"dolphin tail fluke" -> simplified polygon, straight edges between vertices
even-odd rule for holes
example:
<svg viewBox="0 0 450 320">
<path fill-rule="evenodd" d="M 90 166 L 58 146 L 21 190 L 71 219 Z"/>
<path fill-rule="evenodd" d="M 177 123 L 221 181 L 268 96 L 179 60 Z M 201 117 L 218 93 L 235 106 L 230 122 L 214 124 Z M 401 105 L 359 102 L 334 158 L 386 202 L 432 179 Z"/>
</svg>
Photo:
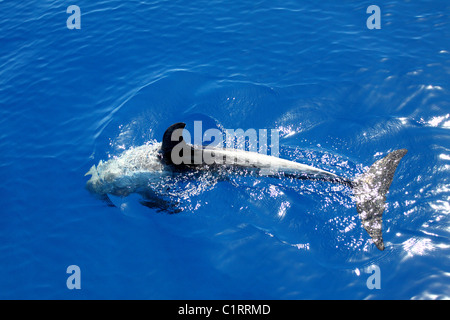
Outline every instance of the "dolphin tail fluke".
<svg viewBox="0 0 450 320">
<path fill-rule="evenodd" d="M 382 234 L 382 215 L 385 208 L 386 195 L 393 180 L 395 171 L 400 161 L 407 152 L 405 148 L 390 153 L 382 159 L 374 163 L 364 175 L 357 177 L 353 183 L 353 191 L 356 203 L 356 207 L 364 229 L 368 232 L 377 248 L 384 251 L 384 246 Z"/>
</svg>

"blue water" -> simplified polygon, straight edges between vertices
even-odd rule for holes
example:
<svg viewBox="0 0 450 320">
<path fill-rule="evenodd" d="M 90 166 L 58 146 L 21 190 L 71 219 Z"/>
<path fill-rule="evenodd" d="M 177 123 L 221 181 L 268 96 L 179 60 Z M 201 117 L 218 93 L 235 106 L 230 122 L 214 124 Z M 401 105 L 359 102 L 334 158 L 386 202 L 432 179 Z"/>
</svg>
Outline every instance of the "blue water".
<svg viewBox="0 0 450 320">
<path fill-rule="evenodd" d="M 0 1 L 0 177 L 0 299 L 425 299 L 450 297 L 450 178 L 450 6 L 448 1 L 385 1 L 377 3 L 360 1 L 210 1 Z M 388 197 L 383 222 L 386 251 L 376 250 L 361 225 L 349 190 L 318 182 L 300 182 L 244 177 L 210 183 L 192 181 L 197 189 L 179 202 L 183 212 L 169 215 L 140 205 L 135 196 L 112 200 L 120 205 L 112 209 L 85 190 L 86 173 L 92 165 L 152 139 L 160 140 L 166 127 L 175 122 L 196 120 L 223 128 L 280 129 L 280 156 L 352 177 L 389 152 L 402 147 L 410 150 L 397 169 Z M 66 28 L 67 6 L 74 4 L 81 8 L 81 30 Z M 381 8 L 381 29 L 368 30 L 366 8 L 373 3 Z M 81 270 L 81 289 L 68 290 L 66 268 L 76 264 Z M 379 266 L 381 289 L 369 289 L 366 283 L 371 265 Z"/>
</svg>

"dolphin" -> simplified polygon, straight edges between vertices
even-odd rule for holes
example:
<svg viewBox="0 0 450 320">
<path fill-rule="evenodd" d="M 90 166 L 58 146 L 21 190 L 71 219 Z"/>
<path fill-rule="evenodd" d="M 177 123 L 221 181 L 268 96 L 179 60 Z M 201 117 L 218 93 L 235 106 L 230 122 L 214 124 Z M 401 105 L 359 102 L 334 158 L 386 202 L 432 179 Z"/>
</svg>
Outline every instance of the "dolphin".
<svg viewBox="0 0 450 320">
<path fill-rule="evenodd" d="M 280 177 L 288 177 L 298 179 L 319 180 L 344 185 L 352 189 L 356 206 L 363 228 L 367 231 L 376 247 L 380 250 L 385 250 L 382 233 L 382 215 L 385 209 L 386 195 L 393 180 L 395 171 L 400 161 L 407 153 L 406 149 L 395 150 L 376 162 L 363 174 L 351 179 L 345 178 L 324 170 L 307 165 L 268 155 L 238 149 L 191 145 L 185 142 L 182 133 L 186 123 L 179 122 L 170 126 L 165 132 L 161 143 L 148 144 L 126 150 L 120 156 L 104 161 L 100 161 L 97 166 L 93 165 L 86 174 L 92 176 L 87 182 L 86 187 L 89 191 L 112 204 L 107 195 L 125 197 L 132 193 L 138 193 L 148 197 L 151 188 L 175 173 L 182 173 L 207 170 L 212 171 L 218 171 L 224 168 L 235 170 L 241 170 L 263 176 Z"/>
</svg>

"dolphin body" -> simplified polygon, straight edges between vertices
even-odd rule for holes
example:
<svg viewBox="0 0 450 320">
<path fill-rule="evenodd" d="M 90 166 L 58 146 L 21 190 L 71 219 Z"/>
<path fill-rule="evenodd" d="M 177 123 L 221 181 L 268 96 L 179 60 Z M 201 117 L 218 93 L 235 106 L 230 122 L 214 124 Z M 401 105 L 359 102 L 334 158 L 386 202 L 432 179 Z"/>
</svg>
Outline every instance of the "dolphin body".
<svg viewBox="0 0 450 320">
<path fill-rule="evenodd" d="M 127 150 L 117 157 L 104 162 L 100 161 L 97 166 L 93 165 L 86 175 L 91 175 L 86 186 L 88 190 L 111 203 L 107 194 L 123 197 L 133 193 L 139 193 L 145 196 L 149 194 L 149 188 L 154 185 L 177 172 L 184 173 L 188 171 L 217 170 L 228 168 L 232 170 L 243 170 L 260 175 L 276 177 L 289 177 L 298 179 L 319 180 L 345 185 L 352 189 L 357 210 L 363 226 L 370 236 L 378 249 L 385 250 L 382 234 L 382 215 L 385 208 L 386 195 L 393 180 L 395 171 L 402 157 L 407 153 L 406 149 L 395 150 L 373 164 L 368 171 L 352 180 L 337 175 L 327 171 L 310 166 L 280 158 L 238 149 L 196 146 L 188 144 L 183 140 L 182 132 L 185 127 L 185 123 L 175 123 L 165 131 L 162 142 L 149 145 L 145 145 Z"/>
</svg>

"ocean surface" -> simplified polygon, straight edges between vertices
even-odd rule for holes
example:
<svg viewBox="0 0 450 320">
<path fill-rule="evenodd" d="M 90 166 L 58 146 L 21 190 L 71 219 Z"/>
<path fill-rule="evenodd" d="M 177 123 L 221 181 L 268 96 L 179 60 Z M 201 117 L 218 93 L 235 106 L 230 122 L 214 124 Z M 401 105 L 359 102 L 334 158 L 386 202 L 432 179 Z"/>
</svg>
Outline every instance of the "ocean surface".
<svg viewBox="0 0 450 320">
<path fill-rule="evenodd" d="M 238 1 L 234 0 L 206 1 L 24 1 L 0 0 L 0 299 L 450 299 L 450 3 L 446 1 Z M 398 166 L 388 197 L 382 225 L 386 250 L 378 251 L 361 225 L 350 189 L 322 182 L 234 176 L 227 180 L 185 179 L 172 194 L 181 212 L 174 214 L 140 205 L 138 195 L 111 198 L 114 208 L 87 192 L 85 172 L 93 165 L 119 155 L 126 149 L 161 139 L 166 127 L 181 121 L 188 123 L 201 120 L 204 128 L 279 129 L 280 157 L 354 178 L 391 151 L 405 147 L 409 151 Z M 380 29 L 369 29 L 367 8 L 373 4 L 380 6 Z M 80 29 L 69 29 L 71 12 L 66 11 L 71 4 L 80 7 Z M 81 289 L 69 289 L 70 276 L 74 276 Z M 78 265 L 80 273 L 67 272 L 67 268 Z"/>
</svg>

